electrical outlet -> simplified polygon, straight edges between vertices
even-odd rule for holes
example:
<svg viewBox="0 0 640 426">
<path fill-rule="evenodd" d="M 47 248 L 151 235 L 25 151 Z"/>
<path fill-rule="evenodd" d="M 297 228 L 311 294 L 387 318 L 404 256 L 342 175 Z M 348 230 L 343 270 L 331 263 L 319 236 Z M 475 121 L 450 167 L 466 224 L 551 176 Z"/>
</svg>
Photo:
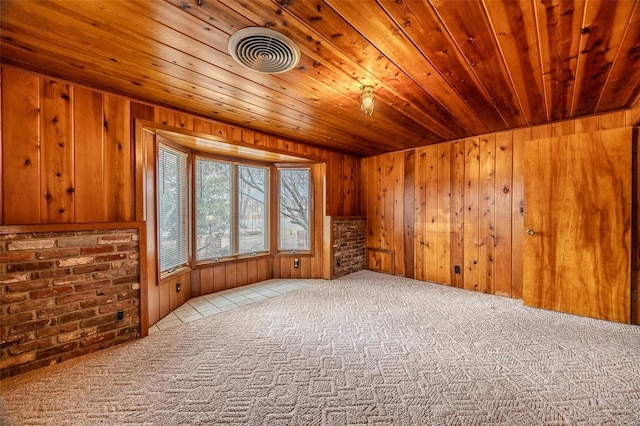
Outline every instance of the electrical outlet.
<svg viewBox="0 0 640 426">
<path fill-rule="evenodd" d="M 176 284 L 176 292 L 180 292 L 181 290 L 181 281 L 177 281 Z"/>
<path fill-rule="evenodd" d="M 461 269 L 459 265 L 455 265 L 454 268 L 455 275 L 456 274 L 461 274 Z"/>
<path fill-rule="evenodd" d="M 340 267 L 341 266 L 341 262 L 340 259 L 336 259 L 335 263 L 336 265 L 336 267 Z"/>
<path fill-rule="evenodd" d="M 299 268 L 299 258 L 294 258 L 294 268 L 297 268 L 295 269 Z"/>
<path fill-rule="evenodd" d="M 124 318 L 124 311 L 122 310 L 118 310 L 116 316 L 116 321 L 122 321 Z"/>
</svg>

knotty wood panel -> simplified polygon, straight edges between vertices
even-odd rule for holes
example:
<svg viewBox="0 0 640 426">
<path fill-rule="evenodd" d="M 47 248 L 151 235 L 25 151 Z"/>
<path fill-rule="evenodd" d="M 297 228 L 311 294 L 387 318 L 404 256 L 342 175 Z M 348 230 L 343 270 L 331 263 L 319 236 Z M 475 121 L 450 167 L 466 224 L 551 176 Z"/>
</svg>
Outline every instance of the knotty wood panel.
<svg viewBox="0 0 640 426">
<path fill-rule="evenodd" d="M 437 199 L 438 203 L 437 212 L 437 239 L 436 243 L 437 267 L 437 276 L 436 281 L 440 283 L 451 285 L 451 272 L 453 269 L 451 266 L 451 222 L 450 218 L 451 212 L 451 150 L 452 144 L 437 144 Z"/>
<path fill-rule="evenodd" d="M 41 166 L 40 195 L 44 202 L 41 211 L 40 223 L 68 223 L 74 221 L 73 195 L 74 189 L 73 153 L 74 149 L 72 135 L 72 119 L 71 90 L 70 85 L 47 79 L 43 79 L 40 84 L 41 94 L 41 138 L 40 142 Z"/>
<path fill-rule="evenodd" d="M 631 316 L 631 323 L 636 325 L 640 324 L 640 297 L 637 296 L 640 291 L 640 213 L 638 210 L 640 207 L 640 159 L 639 138 L 640 131 L 637 127 L 633 129 L 633 145 L 635 154 L 632 159 L 632 177 L 634 186 L 633 190 L 634 196 L 632 202 L 632 266 L 631 285 L 632 295 L 635 289 L 635 301 L 632 296 Z"/>
<path fill-rule="evenodd" d="M 414 246 L 415 218 L 415 151 L 405 151 L 404 168 L 404 241 L 405 256 L 404 273 L 407 278 L 414 278 L 415 272 L 414 254 L 415 252 Z"/>
<path fill-rule="evenodd" d="M 464 275 L 465 271 L 464 264 L 464 218 L 465 206 L 464 202 L 465 198 L 465 145 L 464 141 L 451 142 L 451 212 L 450 216 L 452 245 L 451 250 L 451 284 L 458 288 L 464 288 Z M 459 272 L 455 272 L 458 265 Z"/>
<path fill-rule="evenodd" d="M 228 137 L 228 143 L 251 143 L 269 150 L 286 150 L 294 155 L 303 155 L 318 161 L 325 161 L 331 173 L 326 173 L 327 194 L 326 199 L 326 213 L 336 215 L 338 211 L 345 215 L 355 215 L 358 209 L 359 160 L 354 157 L 251 131 L 227 124 L 200 119 L 163 108 L 134 103 L 133 109 L 129 99 L 77 87 L 8 67 L 2 67 L 3 165 L 3 182 L 21 181 L 27 189 L 45 187 L 45 168 L 48 160 L 53 165 L 65 165 L 66 169 L 60 177 L 62 184 L 56 184 L 71 202 L 70 208 L 65 207 L 65 211 L 71 211 L 77 222 L 104 222 L 142 219 L 141 179 L 135 184 L 134 172 L 141 173 L 141 168 L 134 164 L 131 117 L 171 124 L 177 127 Z M 74 105 L 73 110 L 64 114 L 73 124 L 73 133 L 69 128 L 62 156 L 57 158 L 39 152 L 40 124 L 39 108 L 43 99 L 40 87 L 40 82 L 52 82 L 55 87 L 68 87 L 68 101 L 62 98 L 62 92 L 56 103 Z M 34 192 L 5 184 L 3 194 L 4 224 L 41 223 L 41 209 L 48 207 L 38 191 Z M 7 121 L 22 125 L 8 126 Z M 13 103 L 8 99 L 23 99 Z M 96 134 L 99 126 L 101 135 Z"/>
<path fill-rule="evenodd" d="M 41 202 L 40 197 L 40 92 L 39 87 L 41 78 L 9 68 L 2 67 L 2 138 L 3 142 L 2 167 L 4 218 L 5 224 L 35 224 L 40 223 Z"/>
<path fill-rule="evenodd" d="M 480 168 L 480 146 L 477 138 L 465 140 L 465 198 L 464 227 L 464 267 L 465 271 L 464 280 L 464 288 L 470 290 L 483 290 L 480 286 L 480 271 L 478 266 L 480 253 L 479 250 L 480 237 L 479 222 L 479 190 Z"/>
<path fill-rule="evenodd" d="M 630 322 L 631 222 L 631 179 L 632 171 L 631 152 L 632 128 L 622 128 L 613 130 L 529 141 L 525 147 L 525 228 L 532 233 L 525 237 L 524 255 L 524 301 L 527 305 L 626 323 Z"/>
<path fill-rule="evenodd" d="M 524 149 L 526 141 L 531 139 L 532 129 L 520 129 L 513 132 L 513 190 L 511 216 L 512 232 L 512 269 L 511 292 L 513 298 L 522 298 L 523 260 L 524 214 L 526 207 L 524 204 Z"/>
<path fill-rule="evenodd" d="M 427 152 L 423 149 L 418 149 L 415 155 L 415 174 L 414 217 L 414 245 L 415 267 L 414 275 L 417 280 L 426 280 L 425 275 L 425 262 L 424 251 L 426 226 L 425 228 L 426 216 L 426 179 L 423 177 L 426 176 L 426 167 L 427 163 L 426 158 Z M 368 216 L 367 223 L 371 220 Z"/>
<path fill-rule="evenodd" d="M 494 262 L 495 254 L 495 135 L 490 135 L 486 137 L 481 137 L 479 141 L 480 155 L 479 194 L 478 201 L 479 205 L 478 220 L 479 237 L 478 238 L 478 258 L 479 284 L 478 291 L 489 293 L 494 293 L 494 281 L 495 277 L 494 270 L 495 266 Z"/>
<path fill-rule="evenodd" d="M 84 88 L 74 87 L 74 121 L 73 125 L 74 135 L 74 158 L 73 162 L 75 170 L 74 176 L 75 184 L 75 222 L 103 222 L 107 220 L 105 199 L 103 154 L 104 150 L 103 137 L 103 94 Z"/>
<path fill-rule="evenodd" d="M 420 201 L 419 205 L 422 210 L 420 227 L 422 235 L 418 249 L 422 250 L 422 279 L 427 281 L 438 282 L 438 206 L 438 145 L 432 145 L 416 150 L 416 160 L 419 164 L 417 178 L 421 182 L 420 189 L 425 192 L 417 197 Z"/>
<path fill-rule="evenodd" d="M 496 133 L 495 166 L 495 215 L 494 246 L 494 294 L 511 297 L 512 293 L 512 219 L 511 215 L 512 211 L 513 173 L 513 132 Z"/>
<path fill-rule="evenodd" d="M 527 207 L 524 202 L 524 181 L 523 174 L 525 145 L 535 139 L 550 138 L 553 132 L 563 134 L 573 131 L 578 135 L 611 126 L 627 125 L 629 114 L 618 112 L 595 117 L 577 119 L 572 122 L 531 127 L 489 135 L 476 139 L 456 141 L 437 145 L 437 165 L 436 190 L 438 222 L 443 218 L 449 219 L 449 234 L 437 231 L 436 255 L 441 259 L 445 251 L 449 249 L 450 284 L 463 288 L 469 260 L 477 250 L 479 264 L 469 263 L 478 272 L 471 271 L 477 278 L 485 277 L 483 292 L 522 299 L 524 215 Z M 367 218 L 367 247 L 384 249 L 381 233 L 382 216 L 388 215 L 382 195 L 396 187 L 395 178 L 381 176 L 378 170 L 381 164 L 388 164 L 389 160 L 377 156 L 362 159 L 360 166 L 362 178 L 362 198 L 360 202 Z M 430 179 L 427 152 L 436 148 L 429 146 L 406 152 L 405 157 L 414 157 L 413 208 L 414 229 L 413 246 L 414 277 L 424 281 L 429 261 L 425 257 L 424 236 L 432 201 L 427 199 L 427 189 Z M 367 261 L 377 270 L 382 269 L 383 257 L 378 253 L 370 253 Z M 405 209 L 411 205 L 405 192 Z M 455 265 L 461 266 L 461 274 L 455 274 Z M 448 166 L 442 153 L 449 153 Z M 449 238 L 448 248 L 441 238 Z M 444 261 L 435 263 L 439 268 Z M 447 197 L 450 204 L 447 212 Z M 396 205 L 394 214 L 399 214 Z M 438 282 L 447 282 L 438 278 Z"/>
<path fill-rule="evenodd" d="M 107 216 L 110 221 L 128 221 L 136 217 L 133 211 L 134 206 L 133 169 L 133 148 L 131 144 L 130 127 L 130 101 L 123 98 L 107 95 L 104 99 L 104 169 L 105 175 L 104 186 L 106 197 Z"/>
</svg>

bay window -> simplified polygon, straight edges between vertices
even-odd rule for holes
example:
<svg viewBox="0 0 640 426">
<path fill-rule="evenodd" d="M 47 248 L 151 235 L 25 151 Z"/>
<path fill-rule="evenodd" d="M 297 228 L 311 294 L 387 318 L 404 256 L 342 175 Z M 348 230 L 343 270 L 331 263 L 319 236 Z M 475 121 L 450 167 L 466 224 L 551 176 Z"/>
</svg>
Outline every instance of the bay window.
<svg viewBox="0 0 640 426">
<path fill-rule="evenodd" d="M 311 219 L 311 201 L 310 167 L 279 167 L 258 163 L 229 161 L 184 151 L 172 144 L 159 143 L 157 162 L 157 185 L 158 251 L 160 274 L 165 275 L 183 266 L 192 266 L 196 263 L 222 260 L 247 255 L 270 254 L 272 248 L 279 251 L 306 252 L 310 251 Z M 274 193 L 270 192 L 271 170 L 277 173 L 273 181 L 276 185 Z M 270 236 L 270 224 L 276 227 Z"/>
</svg>

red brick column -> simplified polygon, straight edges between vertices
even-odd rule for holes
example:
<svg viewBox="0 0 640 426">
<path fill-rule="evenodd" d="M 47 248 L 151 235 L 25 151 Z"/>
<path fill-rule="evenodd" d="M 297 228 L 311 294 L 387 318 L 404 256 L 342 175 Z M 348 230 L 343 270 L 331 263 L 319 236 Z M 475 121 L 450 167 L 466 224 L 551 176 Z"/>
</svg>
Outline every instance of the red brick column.
<svg viewBox="0 0 640 426">
<path fill-rule="evenodd" d="M 365 219 L 335 219 L 333 222 L 333 232 L 334 272 L 333 277 L 338 277 L 365 269 Z"/>
</svg>

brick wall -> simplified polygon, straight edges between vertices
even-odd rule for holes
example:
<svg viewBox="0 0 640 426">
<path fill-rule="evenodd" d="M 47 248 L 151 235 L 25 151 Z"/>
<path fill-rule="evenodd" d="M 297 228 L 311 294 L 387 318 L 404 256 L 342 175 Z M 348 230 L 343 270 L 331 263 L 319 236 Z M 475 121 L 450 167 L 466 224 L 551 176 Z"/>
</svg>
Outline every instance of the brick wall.
<svg viewBox="0 0 640 426">
<path fill-rule="evenodd" d="M 0 235 L 0 379 L 85 354 L 139 337 L 140 333 L 140 295 L 138 229 L 133 229 L 11 234 Z M 123 319 L 117 319 L 119 311 L 124 315 Z"/>
<path fill-rule="evenodd" d="M 333 244 L 334 262 L 333 277 L 338 277 L 365 269 L 365 218 L 359 219 L 354 218 L 344 219 L 337 218 L 333 220 Z M 339 260 L 340 265 L 336 264 Z"/>
</svg>

